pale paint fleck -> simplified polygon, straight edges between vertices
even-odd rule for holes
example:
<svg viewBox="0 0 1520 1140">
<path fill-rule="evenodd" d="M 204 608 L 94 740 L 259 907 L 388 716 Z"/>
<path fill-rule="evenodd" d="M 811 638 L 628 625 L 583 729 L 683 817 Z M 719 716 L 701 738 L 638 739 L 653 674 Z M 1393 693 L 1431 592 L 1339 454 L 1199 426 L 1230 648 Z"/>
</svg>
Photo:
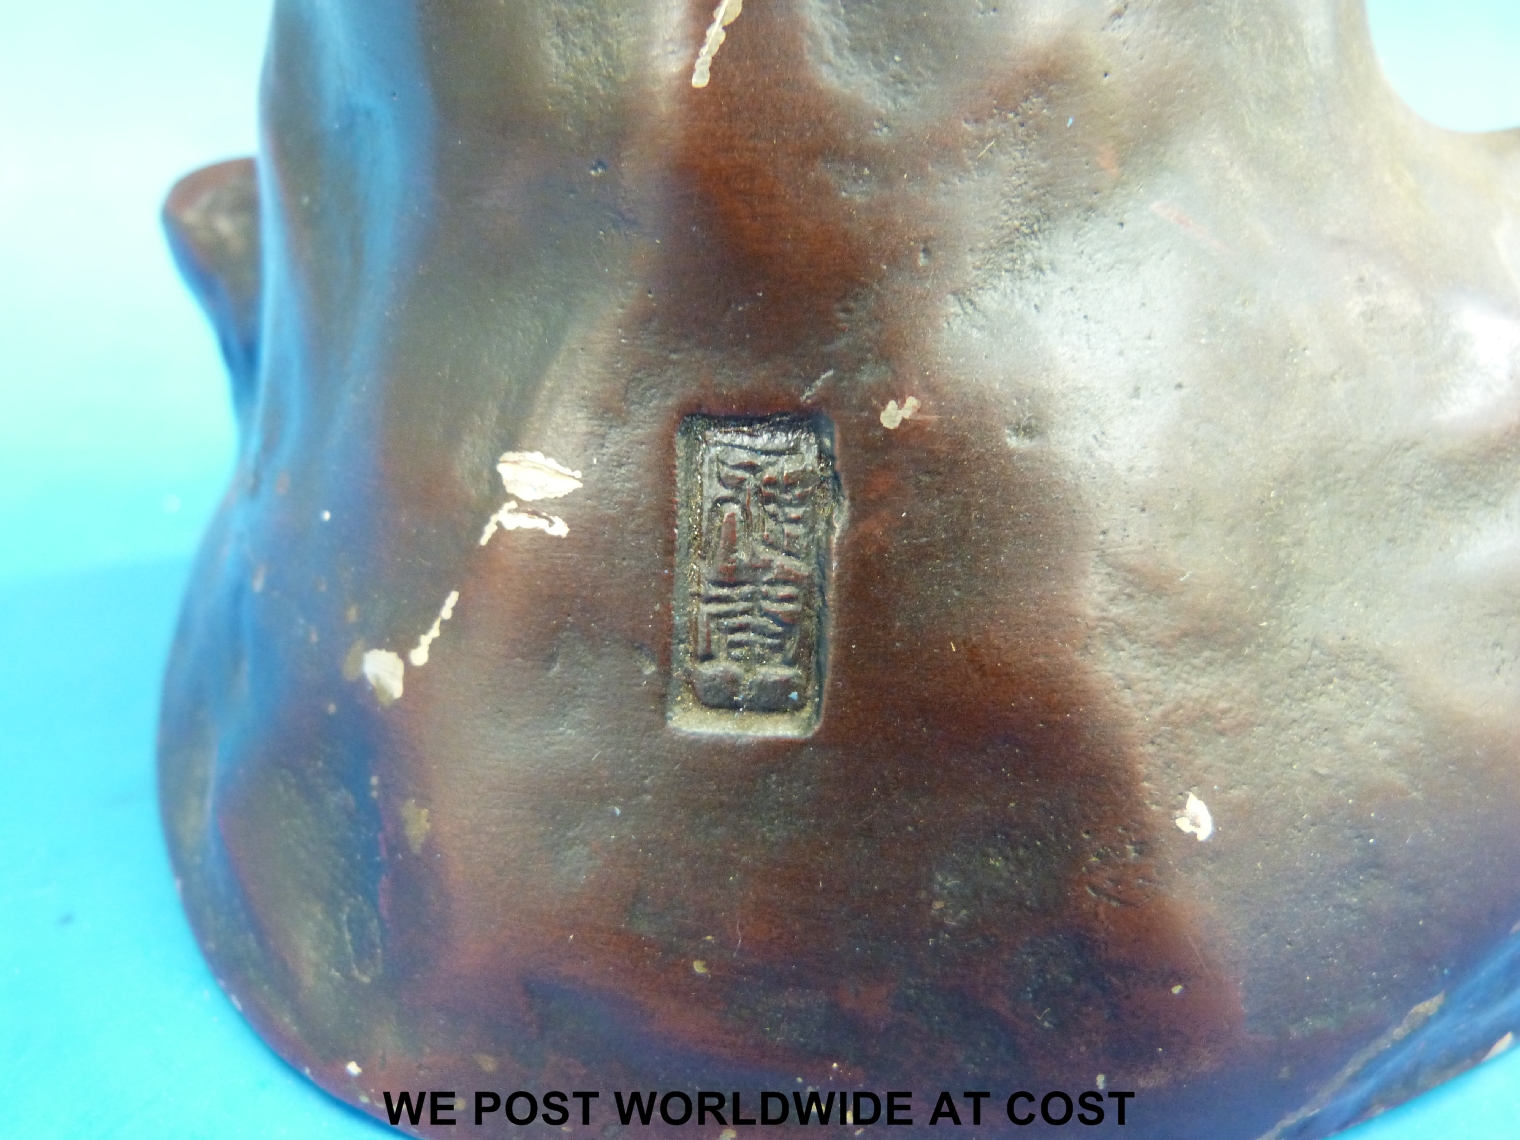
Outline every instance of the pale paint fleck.
<svg viewBox="0 0 1520 1140">
<path fill-rule="evenodd" d="M 481 1070 L 488 1073 L 495 1072 L 498 1066 L 497 1059 L 492 1055 L 484 1053 L 475 1053 L 474 1059 Z"/>
<path fill-rule="evenodd" d="M 411 650 L 409 658 L 412 665 L 418 667 L 425 665 L 429 661 L 430 646 L 441 634 L 442 623 L 452 617 L 454 607 L 459 600 L 459 592 L 455 590 L 450 592 L 431 628 L 421 636 L 416 647 Z"/>
<path fill-rule="evenodd" d="M 725 1128 L 719 1135 L 718 1140 L 737 1140 L 737 1132 L 731 1128 Z"/>
<path fill-rule="evenodd" d="M 1106 1075 L 1101 1073 L 1096 1076 L 1096 1088 L 1100 1091 L 1106 1090 Z"/>
<path fill-rule="evenodd" d="M 1417 1025 L 1435 1014 L 1444 1005 L 1445 997 L 1445 991 L 1443 990 L 1433 997 L 1414 1006 L 1406 1016 L 1406 1022 L 1414 1019 L 1413 1024 Z"/>
<path fill-rule="evenodd" d="M 516 502 L 510 500 L 487 521 L 478 545 L 487 545 L 498 529 L 509 530 L 541 530 L 550 536 L 563 537 L 568 536 L 568 526 L 562 518 L 531 510 L 522 509 Z"/>
<path fill-rule="evenodd" d="M 693 960 L 692 967 L 694 972 L 700 975 L 708 975 L 709 969 L 706 960 Z"/>
<path fill-rule="evenodd" d="M 572 470 L 539 452 L 507 452 L 500 457 L 497 466 L 507 493 L 526 501 L 560 498 L 582 487 L 581 472 Z"/>
<path fill-rule="evenodd" d="M 1171 987 L 1171 993 L 1174 995 L 1180 995 L 1183 991 L 1184 987 L 1179 984 Z"/>
<path fill-rule="evenodd" d="M 431 828 L 428 809 L 418 805 L 414 799 L 409 798 L 401 804 L 400 812 L 402 819 L 403 829 L 408 846 L 414 855 L 419 855 Z"/>
<path fill-rule="evenodd" d="M 1513 1046 L 1515 1037 L 1513 1031 L 1509 1031 L 1496 1042 L 1485 1055 L 1483 1060 L 1489 1060 L 1505 1052 Z"/>
<path fill-rule="evenodd" d="M 404 663 L 396 653 L 381 649 L 371 649 L 364 653 L 361 663 L 362 674 L 374 690 L 381 705 L 389 705 L 403 696 Z"/>
<path fill-rule="evenodd" d="M 256 568 L 252 577 L 251 586 L 254 593 L 260 593 L 263 591 L 267 574 L 267 564 L 260 564 Z"/>
<path fill-rule="evenodd" d="M 889 430 L 895 430 L 905 421 L 912 418 L 921 407 L 921 403 L 915 396 L 908 396 L 900 407 L 895 400 L 890 400 L 880 415 L 880 423 Z"/>
<path fill-rule="evenodd" d="M 1183 815 L 1175 819 L 1176 826 L 1185 833 L 1195 835 L 1200 842 L 1208 840 L 1215 830 L 1212 816 L 1206 804 L 1190 791 Z"/>
<path fill-rule="evenodd" d="M 741 13 L 743 0 L 719 0 L 714 15 L 695 63 L 691 83 L 694 88 L 704 88 L 708 85 L 712 61 L 726 38 L 726 28 L 736 20 Z"/>
<path fill-rule="evenodd" d="M 822 386 L 834 375 L 836 370 L 833 368 L 829 368 L 818 377 L 804 392 L 802 396 L 803 402 L 810 402 L 814 397 Z"/>
<path fill-rule="evenodd" d="M 350 1060 L 346 1065 L 345 1068 L 349 1075 L 355 1077 L 361 1075 L 362 1069 L 360 1065 L 355 1061 Z"/>
<path fill-rule="evenodd" d="M 518 499 L 533 501 L 561 498 L 582 487 L 581 472 L 572 470 L 540 452 L 507 452 L 500 457 L 497 467 L 506 490 Z M 568 534 L 568 526 L 562 518 L 529 508 L 522 508 L 515 499 L 507 502 L 487 521 L 478 544 L 487 545 L 498 529 L 513 530 L 539 530 L 551 536 L 564 537 Z"/>
</svg>

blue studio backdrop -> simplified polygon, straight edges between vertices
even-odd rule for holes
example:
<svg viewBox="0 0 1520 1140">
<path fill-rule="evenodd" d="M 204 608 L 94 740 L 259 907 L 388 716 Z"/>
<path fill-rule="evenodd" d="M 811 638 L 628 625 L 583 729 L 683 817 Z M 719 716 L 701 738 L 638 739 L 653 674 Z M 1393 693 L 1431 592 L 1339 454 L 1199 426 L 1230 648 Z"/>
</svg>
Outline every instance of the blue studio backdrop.
<svg viewBox="0 0 1520 1140">
<path fill-rule="evenodd" d="M 75 0 L 71 3 L 0 0 L 0 790 L 0 1136 L 26 1138 L 373 1140 L 389 1131 L 327 1098 L 265 1048 L 219 991 L 183 920 L 158 825 L 153 751 L 159 680 L 191 556 L 230 471 L 234 432 L 215 339 L 174 274 L 156 219 L 161 199 L 175 178 L 196 166 L 255 150 L 256 85 L 271 0 Z M 1368 0 L 1375 41 L 1391 84 L 1421 115 L 1455 130 L 1520 127 L 1520 0 Z M 1511 1050 L 1410 1104 L 1344 1134 L 1348 1140 L 1509 1140 L 1520 1135 L 1520 1049 Z"/>
</svg>

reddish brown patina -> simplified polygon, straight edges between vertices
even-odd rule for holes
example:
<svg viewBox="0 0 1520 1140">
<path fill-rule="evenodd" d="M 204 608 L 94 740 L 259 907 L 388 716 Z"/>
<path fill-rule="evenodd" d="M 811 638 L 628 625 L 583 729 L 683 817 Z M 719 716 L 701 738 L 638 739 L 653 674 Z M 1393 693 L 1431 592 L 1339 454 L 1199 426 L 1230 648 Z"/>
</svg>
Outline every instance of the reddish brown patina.
<svg viewBox="0 0 1520 1140">
<path fill-rule="evenodd" d="M 471 5 L 285 0 L 276 7 L 260 161 L 204 172 L 169 204 L 177 250 L 214 313 L 244 394 L 240 468 L 201 557 L 167 682 L 162 741 L 164 815 L 188 910 L 220 978 L 264 1036 L 326 1088 L 375 1114 L 399 1090 L 600 1090 L 597 1121 L 614 1121 L 613 1090 L 913 1089 L 920 1128 L 939 1089 L 989 1089 L 988 1128 L 1012 1130 L 1001 1102 L 1016 1089 L 1133 1089 L 1128 1129 L 1137 1137 L 1233 1137 L 1318 1135 L 1480 1057 L 1489 1043 L 1452 1028 L 1423 1068 L 1356 1084 L 1437 1008 L 1424 1004 L 1496 947 L 1520 910 L 1520 808 L 1510 788 L 1519 707 L 1488 617 L 1506 587 L 1472 560 L 1508 487 L 1490 459 L 1513 451 L 1507 411 L 1481 408 L 1484 331 L 1520 307 L 1520 158 L 1513 141 L 1458 139 L 1424 128 L 1381 88 L 1354 5 L 1292 3 L 991 5 L 749 0 L 698 89 L 689 77 L 712 12 L 703 2 Z M 669 714 L 686 667 L 672 640 L 702 572 L 682 557 L 679 441 L 689 419 L 818 432 L 838 495 L 818 584 L 820 714 L 805 736 L 735 715 L 734 731 L 687 731 Z M 531 499 L 495 471 L 500 458 L 574 475 L 575 488 Z"/>
</svg>

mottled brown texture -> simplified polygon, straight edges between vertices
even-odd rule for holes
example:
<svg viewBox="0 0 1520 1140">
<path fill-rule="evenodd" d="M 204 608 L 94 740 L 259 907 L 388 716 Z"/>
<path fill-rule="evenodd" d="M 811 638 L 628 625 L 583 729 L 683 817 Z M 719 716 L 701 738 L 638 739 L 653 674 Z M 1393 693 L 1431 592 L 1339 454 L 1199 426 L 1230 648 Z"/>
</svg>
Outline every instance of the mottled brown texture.
<svg viewBox="0 0 1520 1140">
<path fill-rule="evenodd" d="M 1167 1140 L 1253 1138 L 1311 1101 L 1354 1056 L 1501 944 L 1520 909 L 1512 501 L 1520 402 L 1520 150 L 1515 139 L 1448 136 L 1414 119 L 1382 86 L 1353 2 L 940 4 L 751 0 L 713 62 L 709 87 L 689 86 L 711 5 L 683 0 L 440 3 L 281 0 L 266 74 L 262 277 L 217 301 L 218 260 L 185 218 L 195 185 L 170 200 L 181 256 L 226 338 L 262 294 L 258 360 L 235 482 L 202 552 L 169 670 L 161 741 L 164 816 L 188 911 L 223 984 L 274 1046 L 329 1090 L 376 1113 L 381 1089 L 600 1089 L 605 1122 L 613 1089 L 990 1088 L 989 1119 L 1015 1088 L 1134 1089 L 1130 1134 Z M 691 734 L 668 722 L 677 550 L 677 439 L 688 416 L 826 420 L 843 508 L 833 548 L 821 717 L 803 739 Z M 580 490 L 525 506 L 563 520 L 569 534 L 481 529 L 506 498 L 493 467 L 505 451 L 539 452 L 579 472 Z M 371 649 L 406 656 L 456 589 L 459 602 L 399 699 L 382 705 L 361 670 Z M 1175 826 L 1190 792 L 1208 804 L 1218 829 L 1205 843 Z M 1442 1074 L 1483 1052 L 1446 1043 Z M 882 411 L 912 396 L 917 410 L 891 428 Z"/>
</svg>

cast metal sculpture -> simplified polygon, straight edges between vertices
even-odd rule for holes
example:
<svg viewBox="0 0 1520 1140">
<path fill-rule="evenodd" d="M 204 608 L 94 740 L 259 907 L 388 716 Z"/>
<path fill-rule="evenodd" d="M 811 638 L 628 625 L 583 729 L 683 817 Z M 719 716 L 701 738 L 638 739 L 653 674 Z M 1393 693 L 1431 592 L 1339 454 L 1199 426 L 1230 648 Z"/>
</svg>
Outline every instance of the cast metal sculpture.
<svg viewBox="0 0 1520 1140">
<path fill-rule="evenodd" d="M 161 742 L 163 815 L 188 914 L 221 982 L 272 1045 L 331 1092 L 376 1114 L 397 1090 L 987 1089 L 1132 1089 L 1128 1132 L 1167 1140 L 1321 1136 L 1473 1064 L 1514 1026 L 1515 918 L 1520 917 L 1515 469 L 1520 392 L 1520 139 L 1448 135 L 1417 120 L 1383 87 L 1355 0 L 911 2 L 899 0 L 572 0 L 492 4 L 278 0 L 267 69 L 260 159 L 202 171 L 175 191 L 166 216 L 177 254 L 223 336 L 243 428 L 236 478 L 201 552 L 166 683 Z"/>
</svg>

